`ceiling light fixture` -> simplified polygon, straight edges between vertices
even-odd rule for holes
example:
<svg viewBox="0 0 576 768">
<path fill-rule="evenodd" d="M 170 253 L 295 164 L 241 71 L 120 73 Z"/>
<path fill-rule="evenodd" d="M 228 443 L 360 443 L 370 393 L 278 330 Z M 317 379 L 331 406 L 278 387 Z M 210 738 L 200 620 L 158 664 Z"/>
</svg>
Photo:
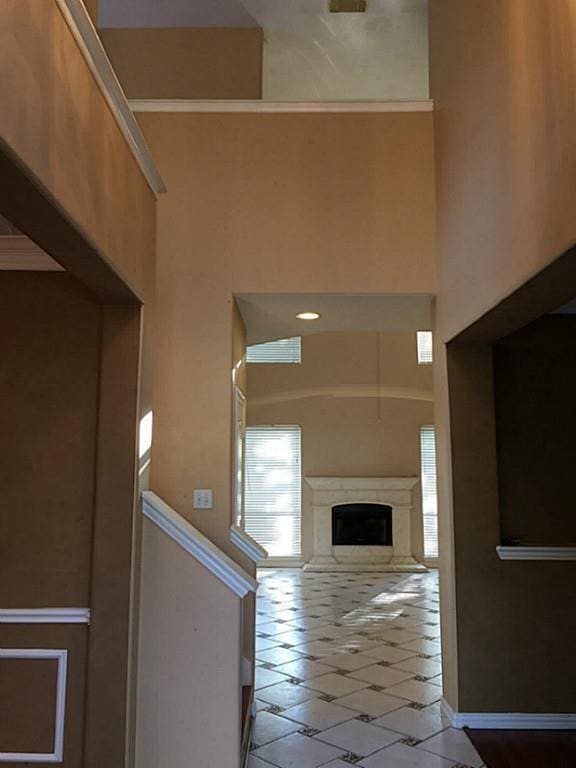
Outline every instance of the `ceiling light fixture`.
<svg viewBox="0 0 576 768">
<path fill-rule="evenodd" d="M 320 318 L 321 316 L 319 313 L 311 311 L 305 311 L 307 312 L 302 312 L 297 314 L 296 316 L 298 319 L 305 320 L 316 320 Z"/>
</svg>

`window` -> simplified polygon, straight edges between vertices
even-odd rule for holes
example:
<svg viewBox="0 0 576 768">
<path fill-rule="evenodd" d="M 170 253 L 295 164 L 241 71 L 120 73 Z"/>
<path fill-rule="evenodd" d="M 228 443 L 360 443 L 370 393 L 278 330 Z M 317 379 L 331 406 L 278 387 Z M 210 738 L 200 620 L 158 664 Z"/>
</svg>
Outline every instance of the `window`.
<svg viewBox="0 0 576 768">
<path fill-rule="evenodd" d="M 420 433 L 421 455 L 421 475 L 424 546 L 424 558 L 429 559 L 434 559 L 438 557 L 438 525 L 437 502 L 436 453 L 435 426 L 426 425 L 421 427 Z"/>
<path fill-rule="evenodd" d="M 244 523 L 245 530 L 272 556 L 297 557 L 301 555 L 301 431 L 299 426 L 261 426 L 246 428 Z"/>
<path fill-rule="evenodd" d="M 301 363 L 301 336 L 293 337 L 265 343 L 248 346 L 246 354 L 246 361 L 249 363 Z"/>
<path fill-rule="evenodd" d="M 431 331 L 417 331 L 417 355 L 419 364 L 432 364 L 433 360 L 433 335 Z"/>
</svg>

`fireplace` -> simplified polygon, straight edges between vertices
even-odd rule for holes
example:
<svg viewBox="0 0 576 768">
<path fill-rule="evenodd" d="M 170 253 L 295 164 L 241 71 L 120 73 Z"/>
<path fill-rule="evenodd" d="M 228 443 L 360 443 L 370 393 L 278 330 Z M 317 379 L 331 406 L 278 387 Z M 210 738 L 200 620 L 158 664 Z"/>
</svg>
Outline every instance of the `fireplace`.
<svg viewBox="0 0 576 768">
<path fill-rule="evenodd" d="M 392 546 L 392 507 L 388 505 L 369 503 L 352 503 L 332 506 L 332 545 L 369 546 Z"/>
<path fill-rule="evenodd" d="M 367 571 L 426 572 L 426 568 L 413 558 L 411 544 L 411 513 L 414 503 L 413 493 L 418 481 L 418 477 L 306 477 L 306 482 L 312 492 L 312 507 L 314 523 L 313 553 L 304 570 L 321 571 Z"/>
</svg>

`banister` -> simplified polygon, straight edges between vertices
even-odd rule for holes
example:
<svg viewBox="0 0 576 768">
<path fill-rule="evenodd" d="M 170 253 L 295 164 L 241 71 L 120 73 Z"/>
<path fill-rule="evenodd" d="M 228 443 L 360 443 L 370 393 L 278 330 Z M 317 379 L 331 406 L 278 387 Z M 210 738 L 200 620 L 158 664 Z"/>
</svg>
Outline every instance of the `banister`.
<svg viewBox="0 0 576 768">
<path fill-rule="evenodd" d="M 143 514 L 226 585 L 233 592 L 240 598 L 244 597 L 248 592 L 255 592 L 257 588 L 257 581 L 248 574 L 236 563 L 184 518 L 153 492 L 145 490 L 142 494 L 142 508 Z"/>
<path fill-rule="evenodd" d="M 245 531 L 235 524 L 230 527 L 230 539 L 243 553 L 255 563 L 265 560 L 268 556 L 268 552 Z"/>
</svg>

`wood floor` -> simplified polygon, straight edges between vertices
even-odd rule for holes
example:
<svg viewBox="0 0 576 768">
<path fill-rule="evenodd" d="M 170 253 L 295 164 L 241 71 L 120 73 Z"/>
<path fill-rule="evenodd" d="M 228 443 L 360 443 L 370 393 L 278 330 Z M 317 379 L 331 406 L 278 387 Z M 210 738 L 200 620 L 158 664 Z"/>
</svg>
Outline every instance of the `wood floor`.
<svg viewBox="0 0 576 768">
<path fill-rule="evenodd" d="M 576 731 L 524 731 L 484 730 L 467 730 L 466 732 L 488 768 L 576 768 Z"/>
</svg>

